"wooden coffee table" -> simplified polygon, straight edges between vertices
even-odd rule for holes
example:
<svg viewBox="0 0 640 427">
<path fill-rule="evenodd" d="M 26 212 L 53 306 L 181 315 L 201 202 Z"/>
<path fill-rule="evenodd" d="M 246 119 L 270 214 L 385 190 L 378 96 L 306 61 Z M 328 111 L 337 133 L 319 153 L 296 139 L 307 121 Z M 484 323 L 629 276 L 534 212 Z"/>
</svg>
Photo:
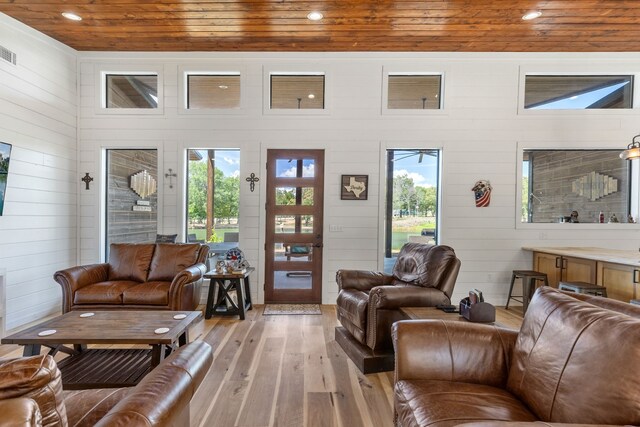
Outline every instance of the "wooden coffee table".
<svg viewBox="0 0 640 427">
<path fill-rule="evenodd" d="M 447 313 L 434 307 L 404 307 L 400 310 L 411 319 L 430 319 L 467 322 L 468 321 L 457 313 Z M 485 324 L 512 329 L 519 329 L 522 322 L 522 317 L 502 309 L 496 309 L 496 321 L 491 323 L 479 323 L 481 324 Z"/>
<path fill-rule="evenodd" d="M 188 343 L 188 327 L 202 319 L 201 311 L 89 311 L 71 311 L 70 312 L 2 339 L 1 344 L 18 344 L 24 346 L 23 356 L 30 356 L 40 354 L 41 347 L 48 347 L 50 356 L 62 351 L 70 355 L 57 363 L 61 373 L 64 389 L 108 388 L 132 386 L 136 384 L 176 348 Z M 111 348 L 118 345 L 128 346 L 133 344 L 149 345 L 151 348 Z M 109 345 L 109 348 L 95 348 L 87 349 L 87 344 Z M 54 334 L 43 336 L 38 335 L 47 330 L 56 330 Z M 168 328 L 167 332 L 155 333 L 159 328 Z M 177 315 L 186 315 L 185 319 L 173 319 Z M 80 317 L 85 313 L 95 313 L 89 317 Z"/>
</svg>

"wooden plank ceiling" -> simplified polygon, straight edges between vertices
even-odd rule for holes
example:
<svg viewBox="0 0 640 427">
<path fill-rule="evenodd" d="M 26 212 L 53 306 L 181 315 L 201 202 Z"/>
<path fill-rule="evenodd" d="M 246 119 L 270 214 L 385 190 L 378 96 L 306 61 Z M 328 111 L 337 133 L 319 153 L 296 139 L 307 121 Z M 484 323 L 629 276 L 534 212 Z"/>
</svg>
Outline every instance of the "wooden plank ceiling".
<svg viewBox="0 0 640 427">
<path fill-rule="evenodd" d="M 398 0 L 321 0 L 315 1 L 293 0 L 167 0 L 152 1 L 131 0 L 0 0 L 0 11 L 78 50 L 85 51 L 413 51 L 431 51 L 600 52 L 638 51 L 640 47 L 640 0 L 426 0 L 420 1 Z M 524 21 L 520 17 L 532 10 L 539 10 L 544 14 L 536 20 Z M 61 12 L 73 12 L 84 18 L 79 23 L 61 17 Z M 314 9 L 323 13 L 324 19 L 314 22 L 307 19 L 307 14 Z"/>
</svg>

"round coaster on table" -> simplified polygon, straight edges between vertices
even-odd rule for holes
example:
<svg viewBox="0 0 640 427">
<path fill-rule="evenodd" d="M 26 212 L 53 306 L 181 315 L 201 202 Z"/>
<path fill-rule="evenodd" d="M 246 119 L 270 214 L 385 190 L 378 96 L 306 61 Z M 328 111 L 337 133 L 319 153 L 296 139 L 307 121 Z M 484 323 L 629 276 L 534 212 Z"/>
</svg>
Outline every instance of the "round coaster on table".
<svg viewBox="0 0 640 427">
<path fill-rule="evenodd" d="M 185 314 L 177 314 L 172 317 L 177 320 L 185 319 L 188 316 Z"/>
<path fill-rule="evenodd" d="M 83 313 L 78 317 L 84 318 L 91 317 L 95 315 L 95 313 L 91 312 L 86 312 L 88 313 Z"/>
<path fill-rule="evenodd" d="M 51 329 L 53 330 L 46 330 L 38 333 L 38 336 L 47 336 L 55 334 L 58 331 Z"/>
<path fill-rule="evenodd" d="M 162 334 L 166 333 L 171 329 L 170 328 L 165 328 L 167 327 L 163 328 L 159 328 L 154 331 L 156 335 L 157 334 Z"/>
</svg>

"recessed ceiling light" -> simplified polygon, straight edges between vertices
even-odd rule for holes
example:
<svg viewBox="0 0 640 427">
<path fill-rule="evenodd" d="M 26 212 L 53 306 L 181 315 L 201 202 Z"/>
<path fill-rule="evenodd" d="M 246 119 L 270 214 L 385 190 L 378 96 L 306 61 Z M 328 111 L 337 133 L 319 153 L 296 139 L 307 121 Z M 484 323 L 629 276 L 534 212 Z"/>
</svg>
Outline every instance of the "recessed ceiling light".
<svg viewBox="0 0 640 427">
<path fill-rule="evenodd" d="M 537 18 L 541 16 L 543 12 L 539 11 L 531 11 L 522 16 L 522 20 L 532 20 Z"/>
<path fill-rule="evenodd" d="M 310 99 L 314 99 L 315 97 L 315 95 L 313 94 L 309 94 L 308 97 Z"/>
<path fill-rule="evenodd" d="M 228 89 L 228 86 L 226 85 L 219 85 L 218 87 L 221 89 L 226 90 L 224 89 Z"/>
<path fill-rule="evenodd" d="M 307 16 L 308 19 L 312 21 L 318 21 L 322 19 L 323 19 L 323 15 L 321 12 L 317 11 L 311 11 Z"/>
<path fill-rule="evenodd" d="M 62 16 L 70 20 L 77 21 L 81 21 L 82 19 L 83 18 L 78 15 L 70 12 L 64 12 L 63 11 Z"/>
</svg>

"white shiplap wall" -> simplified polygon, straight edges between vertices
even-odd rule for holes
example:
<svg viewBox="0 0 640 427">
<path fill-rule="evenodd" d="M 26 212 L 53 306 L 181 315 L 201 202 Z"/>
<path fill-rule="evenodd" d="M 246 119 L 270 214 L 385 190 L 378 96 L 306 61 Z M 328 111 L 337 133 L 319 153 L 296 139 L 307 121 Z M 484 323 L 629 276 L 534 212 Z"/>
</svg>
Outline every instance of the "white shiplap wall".
<svg viewBox="0 0 640 427">
<path fill-rule="evenodd" d="M 61 293 L 59 285 L 52 280 L 53 272 L 76 264 L 77 248 L 77 197 L 79 177 L 77 171 L 77 65 L 75 51 L 7 17 L 0 13 L 0 44 L 17 54 L 17 67 L 0 60 L 0 141 L 13 144 L 5 203 L 4 214 L 0 219 L 0 269 L 6 269 L 7 330 L 60 311 Z"/>
<path fill-rule="evenodd" d="M 242 151 L 241 179 L 253 172 L 263 178 L 267 148 L 318 148 L 326 150 L 323 302 L 334 303 L 338 291 L 333 278 L 338 268 L 380 269 L 382 250 L 381 183 L 384 173 L 380 156 L 385 147 L 406 148 L 442 147 L 442 170 L 441 241 L 454 247 L 463 263 L 454 297 L 455 301 L 474 287 L 483 289 L 491 302 L 504 303 L 511 269 L 530 267 L 531 256 L 520 249 L 522 245 L 570 245 L 636 248 L 640 242 L 640 226 L 546 225 L 516 226 L 516 163 L 518 143 L 531 149 L 539 146 L 623 148 L 640 129 L 640 111 L 586 111 L 570 113 L 524 113 L 518 110 L 519 83 L 523 70 L 545 72 L 640 73 L 640 58 L 635 54 L 488 54 L 268 53 L 119 54 L 80 53 L 80 169 L 100 178 L 100 149 L 109 146 L 157 146 L 164 154 L 161 177 L 169 167 L 179 172 L 178 185 L 169 190 L 167 181 L 159 184 L 163 215 L 161 233 L 182 232 L 184 171 L 182 160 L 185 147 L 239 147 Z M 115 68 L 132 70 L 161 70 L 165 101 L 159 115 L 106 115 L 97 109 L 99 72 Z M 188 70 L 242 70 L 244 77 L 244 109 L 234 114 L 187 114 L 181 110 L 181 71 Z M 319 115 L 265 114 L 264 76 L 268 70 L 324 71 L 327 75 L 327 111 Z M 444 111 L 427 114 L 382 114 L 381 109 L 383 71 L 445 71 Z M 265 179 L 252 194 L 243 179 L 241 193 L 241 246 L 258 272 L 252 283 L 254 299 L 262 302 Z M 82 263 L 99 261 L 99 222 L 101 194 L 97 185 L 90 191 L 80 191 Z M 360 202 L 339 200 L 339 176 L 346 173 L 369 174 L 370 185 L 369 200 Z M 490 208 L 475 209 L 471 187 L 477 179 L 490 179 L 494 189 Z M 341 232 L 329 232 L 330 224 L 343 227 Z"/>
</svg>

